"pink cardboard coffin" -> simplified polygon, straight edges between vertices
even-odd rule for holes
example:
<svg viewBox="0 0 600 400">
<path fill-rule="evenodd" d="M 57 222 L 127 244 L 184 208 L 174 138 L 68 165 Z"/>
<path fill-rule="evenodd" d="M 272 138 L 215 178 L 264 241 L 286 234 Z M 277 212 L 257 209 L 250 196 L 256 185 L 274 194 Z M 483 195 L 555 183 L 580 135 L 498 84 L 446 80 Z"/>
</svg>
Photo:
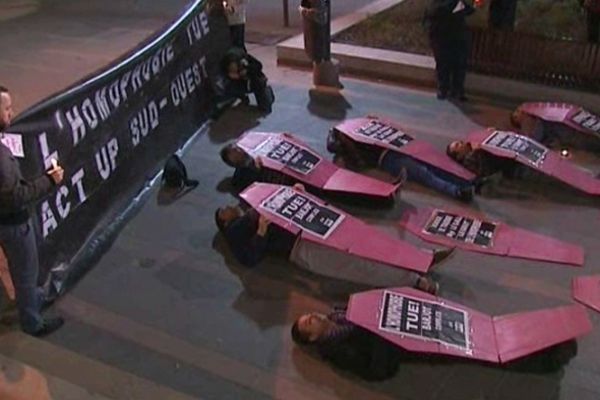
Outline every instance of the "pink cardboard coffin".
<svg viewBox="0 0 600 400">
<path fill-rule="evenodd" d="M 520 108 L 523 112 L 546 121 L 560 123 L 569 127 L 576 131 L 593 136 L 600 139 L 600 116 L 594 114 L 577 105 L 567 103 L 549 102 L 529 102 L 521 105 Z"/>
<path fill-rule="evenodd" d="M 582 247 L 522 229 L 509 226 L 502 222 L 490 220 L 483 215 L 462 209 L 443 209 L 421 208 L 405 212 L 399 224 L 425 241 L 451 247 L 455 246 L 466 250 L 497 255 L 582 266 L 584 262 L 584 252 Z"/>
<path fill-rule="evenodd" d="M 403 349 L 414 352 L 439 354 L 486 361 L 494 363 L 506 363 L 583 335 L 591 331 L 592 327 L 584 308 L 578 305 L 567 306 L 530 312 L 517 313 L 498 317 L 492 317 L 459 304 L 411 288 L 410 287 L 373 290 L 352 295 L 348 303 L 347 316 L 348 320 L 378 335 Z"/>
<path fill-rule="evenodd" d="M 391 120 L 375 118 L 359 118 L 355 119 L 349 119 L 338 125 L 334 129 L 340 133 L 345 135 L 356 142 L 368 144 L 387 149 L 408 155 L 425 163 L 433 166 L 466 180 L 472 180 L 476 177 L 472 173 L 427 142 L 414 137 L 413 135 L 406 133 L 402 127 L 396 122 Z"/>
<path fill-rule="evenodd" d="M 553 152 L 543 145 L 528 137 L 509 131 L 501 131 L 491 128 L 470 134 L 468 139 L 474 147 L 478 147 L 496 156 L 513 159 L 520 163 L 536 170 L 544 174 L 555 178 L 567 184 L 591 195 L 600 195 L 600 181 L 591 172 L 581 169 L 568 160 Z"/>
<path fill-rule="evenodd" d="M 261 157 L 263 167 L 286 175 L 306 185 L 327 191 L 349 194 L 356 194 L 387 198 L 393 197 L 398 190 L 400 186 L 379 180 L 341 168 L 324 158 L 293 135 L 285 133 L 271 133 L 248 131 L 237 141 L 237 145 L 253 157 Z"/>
<path fill-rule="evenodd" d="M 376 228 L 372 227 L 340 210 L 305 192 L 286 186 L 262 183 L 255 183 L 242 192 L 240 196 L 261 214 L 274 223 L 296 235 L 300 234 L 300 239 L 323 245 L 361 258 L 377 261 L 395 267 L 420 273 L 426 273 L 432 264 L 433 254 L 421 250 L 405 241 L 395 238 Z"/>
<path fill-rule="evenodd" d="M 575 277 L 572 282 L 572 286 L 573 298 L 577 301 L 599 312 L 600 312 L 600 275 L 596 275 L 592 276 Z"/>
</svg>

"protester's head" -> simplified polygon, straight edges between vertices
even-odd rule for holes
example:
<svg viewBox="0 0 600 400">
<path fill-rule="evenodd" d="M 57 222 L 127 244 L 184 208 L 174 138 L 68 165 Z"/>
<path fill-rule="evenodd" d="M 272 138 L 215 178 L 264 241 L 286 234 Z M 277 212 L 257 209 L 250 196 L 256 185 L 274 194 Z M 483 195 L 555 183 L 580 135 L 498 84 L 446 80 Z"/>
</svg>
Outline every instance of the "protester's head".
<svg viewBox="0 0 600 400">
<path fill-rule="evenodd" d="M 291 331 L 292 339 L 298 344 L 304 345 L 313 343 L 319 340 L 320 337 L 326 332 L 329 322 L 327 316 L 319 313 L 309 313 L 301 316 L 296 320 L 292 326 Z"/>
<path fill-rule="evenodd" d="M 12 100 L 9 92 L 7 88 L 3 86 L 0 86 L 0 133 L 9 127 L 13 117 Z"/>
<path fill-rule="evenodd" d="M 246 58 L 246 53 L 241 49 L 233 47 L 229 50 L 224 57 L 222 63 L 222 67 L 226 70 L 224 71 L 230 80 L 234 80 L 247 79 L 248 60 Z"/>
<path fill-rule="evenodd" d="M 447 147 L 446 152 L 448 156 L 455 160 L 459 162 L 463 161 L 472 149 L 471 145 L 467 141 L 458 140 L 450 143 Z"/>
<path fill-rule="evenodd" d="M 525 116 L 525 115 L 519 106 L 516 110 L 511 113 L 510 120 L 513 127 L 517 128 L 521 128 L 522 126 L 522 122 Z"/>
<path fill-rule="evenodd" d="M 242 167 L 244 163 L 248 156 L 237 144 L 231 143 L 222 148 L 220 152 L 221 159 L 229 166 L 235 168 Z"/>
<path fill-rule="evenodd" d="M 219 230 L 222 231 L 227 228 L 227 227 L 232 221 L 241 216 L 242 216 L 243 212 L 240 207 L 236 206 L 224 206 L 226 207 L 221 207 L 216 210 L 215 215 L 215 222 Z"/>
</svg>

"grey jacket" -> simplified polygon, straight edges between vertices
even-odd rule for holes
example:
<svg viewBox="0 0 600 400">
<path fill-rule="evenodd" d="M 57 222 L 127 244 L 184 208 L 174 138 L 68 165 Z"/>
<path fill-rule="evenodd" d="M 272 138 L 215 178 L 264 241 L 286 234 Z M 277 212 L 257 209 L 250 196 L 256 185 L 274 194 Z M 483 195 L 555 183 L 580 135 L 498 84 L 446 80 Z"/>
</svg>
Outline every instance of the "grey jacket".
<svg viewBox="0 0 600 400">
<path fill-rule="evenodd" d="M 45 174 L 33 180 L 29 181 L 25 180 L 21 172 L 18 162 L 7 147 L 0 143 L 0 224 L 18 224 L 24 222 L 29 216 L 27 210 L 28 206 L 48 193 L 54 185 L 53 181 L 50 176 Z"/>
</svg>

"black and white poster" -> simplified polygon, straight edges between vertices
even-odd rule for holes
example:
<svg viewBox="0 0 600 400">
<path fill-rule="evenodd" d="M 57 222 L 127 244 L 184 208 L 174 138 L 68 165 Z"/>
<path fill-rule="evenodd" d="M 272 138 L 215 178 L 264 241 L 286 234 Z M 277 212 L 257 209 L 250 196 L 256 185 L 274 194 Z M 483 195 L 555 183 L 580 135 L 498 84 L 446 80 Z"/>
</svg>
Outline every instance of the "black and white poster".
<svg viewBox="0 0 600 400">
<path fill-rule="evenodd" d="M 284 187 L 262 202 L 261 207 L 294 224 L 305 231 L 325 239 L 331 234 L 344 219 L 344 215 L 328 206 L 317 203 L 309 198 L 307 196 L 288 187 Z"/>
<path fill-rule="evenodd" d="M 496 131 L 486 139 L 483 143 L 485 145 L 512 152 L 518 157 L 523 158 L 530 163 L 537 166 L 543 161 L 548 149 L 539 143 L 527 137 L 512 132 L 504 131 Z"/>
<path fill-rule="evenodd" d="M 413 137 L 391 126 L 375 120 L 376 121 L 371 121 L 366 125 L 358 129 L 358 133 L 362 135 L 383 143 L 386 143 L 398 148 L 402 147 L 414 139 Z"/>
<path fill-rule="evenodd" d="M 583 109 L 580 109 L 570 118 L 573 123 L 595 133 L 596 135 L 600 137 L 600 116 L 595 115 Z"/>
<path fill-rule="evenodd" d="M 204 125 L 215 102 L 216 93 L 221 84 L 220 62 L 229 45 L 228 25 L 223 14 L 211 14 L 206 0 L 191 2 L 179 18 L 132 51 L 107 67 L 83 79 L 69 88 L 46 99 L 19 115 L 10 130 L 21 136 L 25 158 L 21 162 L 23 172 L 28 179 L 38 176 L 50 167 L 53 159 L 57 159 L 65 171 L 64 181 L 35 206 L 35 223 L 42 270 L 46 272 L 56 267 L 69 271 L 87 242 L 110 226 L 162 167 L 165 159 L 179 148 Z"/>
<path fill-rule="evenodd" d="M 379 329 L 386 332 L 439 343 L 448 346 L 457 347 L 466 351 L 470 350 L 469 329 L 469 317 L 466 311 L 447 306 L 441 303 L 423 300 L 384 290 L 382 301 Z"/>
<path fill-rule="evenodd" d="M 449 238 L 453 240 L 465 243 L 477 245 L 483 247 L 488 247 L 492 246 L 497 227 L 495 223 L 456 214 L 440 210 L 435 210 L 424 228 L 425 233 Z"/>
<path fill-rule="evenodd" d="M 282 164 L 292 170 L 304 175 L 308 174 L 321 162 L 321 157 L 317 154 L 288 140 L 277 137 L 271 137 L 258 147 L 253 153 L 253 155 L 263 156 Z"/>
</svg>

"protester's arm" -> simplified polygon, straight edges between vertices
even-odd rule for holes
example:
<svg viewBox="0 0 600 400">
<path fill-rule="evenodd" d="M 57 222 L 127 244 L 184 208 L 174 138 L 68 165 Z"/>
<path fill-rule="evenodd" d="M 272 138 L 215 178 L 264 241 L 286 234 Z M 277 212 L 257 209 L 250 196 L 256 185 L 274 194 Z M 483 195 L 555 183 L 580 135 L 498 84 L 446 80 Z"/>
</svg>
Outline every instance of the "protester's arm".
<svg viewBox="0 0 600 400">
<path fill-rule="evenodd" d="M 14 161 L 7 157 L 1 157 L 0 162 L 0 207 L 7 209 L 16 209 L 24 207 L 39 199 L 48 193 L 54 185 L 54 180 L 50 175 L 46 174 L 30 181 L 22 179 Z"/>
<path fill-rule="evenodd" d="M 267 237 L 268 227 L 268 220 L 261 216 L 259 220 L 258 230 L 254 231 L 249 219 L 243 217 L 238 220 L 232 222 L 227 228 L 225 232 L 226 238 L 232 249 L 232 251 L 236 259 L 245 266 L 252 267 L 262 260 L 266 254 L 268 241 Z"/>
<path fill-rule="evenodd" d="M 232 179 L 232 183 L 235 188 L 239 189 L 243 189 L 255 182 L 260 180 L 260 170 L 254 166 L 236 168 L 233 175 Z"/>
</svg>

